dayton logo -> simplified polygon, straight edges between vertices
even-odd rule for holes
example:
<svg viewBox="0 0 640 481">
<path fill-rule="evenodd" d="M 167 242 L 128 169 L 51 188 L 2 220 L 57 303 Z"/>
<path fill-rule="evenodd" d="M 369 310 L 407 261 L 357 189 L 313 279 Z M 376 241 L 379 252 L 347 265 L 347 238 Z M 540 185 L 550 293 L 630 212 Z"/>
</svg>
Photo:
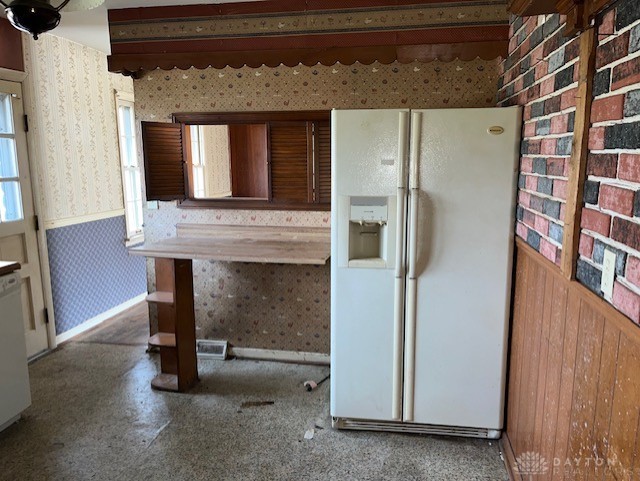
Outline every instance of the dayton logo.
<svg viewBox="0 0 640 481">
<path fill-rule="evenodd" d="M 536 452 L 526 452 L 516 458 L 516 462 L 514 468 L 515 473 L 522 475 L 529 475 L 529 479 L 532 480 L 533 476 L 547 473 L 549 470 L 549 465 L 546 459 Z"/>
</svg>

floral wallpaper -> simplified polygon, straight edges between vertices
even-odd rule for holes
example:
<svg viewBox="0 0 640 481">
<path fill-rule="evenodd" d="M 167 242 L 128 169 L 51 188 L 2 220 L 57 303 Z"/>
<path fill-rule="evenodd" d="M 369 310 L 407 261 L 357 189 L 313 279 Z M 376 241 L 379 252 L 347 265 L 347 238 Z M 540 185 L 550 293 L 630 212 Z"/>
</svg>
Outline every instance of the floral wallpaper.
<svg viewBox="0 0 640 481">
<path fill-rule="evenodd" d="M 206 69 L 152 71 L 134 82 L 137 118 L 146 121 L 169 121 L 173 112 L 265 110 L 327 110 L 335 108 L 438 108 L 494 106 L 497 86 L 497 61 L 476 60 L 468 62 L 461 61 L 401 64 L 390 64 L 314 66 Z M 330 348 L 330 266 L 298 266 L 195 261 L 193 266 L 197 333 L 198 338 L 226 339 L 235 346 L 328 353 Z M 176 223 L 190 223 L 330 227 L 330 212 L 179 209 L 174 202 L 160 202 L 158 210 L 145 210 L 145 237 L 152 241 L 176 235 Z M 153 292 L 155 280 L 152 260 L 147 262 L 149 290 Z"/>
<path fill-rule="evenodd" d="M 32 174 L 39 187 L 39 193 L 45 221 L 64 219 L 115 210 L 124 208 L 116 121 L 114 89 L 133 93 L 132 79 L 107 72 L 107 54 L 52 35 L 44 35 L 37 41 L 23 34 L 25 69 L 27 74 L 25 111 L 29 118 L 28 142 L 35 170 Z"/>
<path fill-rule="evenodd" d="M 352 65 L 315 66 L 242 68 L 171 70 L 155 70 L 135 81 L 136 113 L 141 120 L 154 121 L 169 121 L 172 113 L 177 112 L 264 110 L 328 110 L 334 108 L 454 108 L 495 106 L 498 61 L 478 59 L 467 62 L 460 61 L 400 64 L 396 62 L 388 65 L 377 63 L 366 65 L 356 63 Z"/>
</svg>

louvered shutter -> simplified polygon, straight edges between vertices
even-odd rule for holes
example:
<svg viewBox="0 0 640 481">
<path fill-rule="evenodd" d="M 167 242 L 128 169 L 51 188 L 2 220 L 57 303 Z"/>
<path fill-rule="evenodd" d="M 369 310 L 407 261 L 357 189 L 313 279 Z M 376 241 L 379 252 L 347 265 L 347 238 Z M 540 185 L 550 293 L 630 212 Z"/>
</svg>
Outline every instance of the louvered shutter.
<svg viewBox="0 0 640 481">
<path fill-rule="evenodd" d="M 185 191 L 185 168 L 183 152 L 182 131 L 182 124 L 171 123 L 142 122 L 142 136 L 144 156 L 146 194 L 147 200 L 182 200 L 186 198 Z"/>
<path fill-rule="evenodd" d="M 317 122 L 315 125 L 316 149 L 316 202 L 321 203 L 330 203 L 331 199 L 331 133 L 330 122 Z"/>
<path fill-rule="evenodd" d="M 310 148 L 311 138 L 308 131 L 310 127 L 306 121 L 298 122 L 271 122 L 270 127 L 270 153 L 272 201 L 275 203 L 280 202 L 309 202 L 312 198 L 312 191 L 309 179 L 310 175 L 309 170 L 311 166 L 310 157 L 312 149 Z"/>
</svg>

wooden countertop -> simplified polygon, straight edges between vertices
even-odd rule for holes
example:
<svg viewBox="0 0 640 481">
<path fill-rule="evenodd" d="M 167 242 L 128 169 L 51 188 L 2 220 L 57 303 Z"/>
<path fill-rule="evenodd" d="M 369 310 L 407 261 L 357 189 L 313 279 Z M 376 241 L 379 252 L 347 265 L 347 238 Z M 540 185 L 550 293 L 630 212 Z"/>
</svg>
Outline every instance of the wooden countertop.
<svg viewBox="0 0 640 481">
<path fill-rule="evenodd" d="M 9 261 L 0 261 L 0 276 L 6 275 L 14 272 L 20 269 L 21 267 L 20 263 Z"/>
<path fill-rule="evenodd" d="M 190 224 L 178 224 L 176 237 L 148 243 L 129 249 L 130 254 L 150 257 L 209 260 L 236 262 L 324 265 L 330 256 L 330 229 L 251 226 L 221 226 Z"/>
</svg>

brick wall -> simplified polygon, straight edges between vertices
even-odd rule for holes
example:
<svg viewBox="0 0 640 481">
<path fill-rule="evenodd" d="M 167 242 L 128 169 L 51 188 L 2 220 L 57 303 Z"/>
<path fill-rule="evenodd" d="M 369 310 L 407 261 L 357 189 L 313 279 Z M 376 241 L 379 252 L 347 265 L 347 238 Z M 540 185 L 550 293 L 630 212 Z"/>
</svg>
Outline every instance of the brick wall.
<svg viewBox="0 0 640 481">
<path fill-rule="evenodd" d="M 564 19 L 557 15 L 512 18 L 508 58 L 502 63 L 502 75 L 499 81 L 498 104 L 502 106 L 524 105 L 523 117 L 524 121 L 521 154 L 517 212 L 516 233 L 541 254 L 556 264 L 560 263 L 569 156 L 570 157 L 575 114 L 579 45 L 577 37 L 568 38 L 563 36 Z"/>
<path fill-rule="evenodd" d="M 640 4 L 637 0 L 625 0 L 604 15 L 599 30 L 594 87 L 594 99 L 591 115 L 592 125 L 589 134 L 589 153 L 581 227 L 580 250 L 577 273 L 577 278 L 600 296 L 604 250 L 610 250 L 616 254 L 616 276 L 611 303 L 637 323 L 640 319 Z"/>
<path fill-rule="evenodd" d="M 602 266 L 605 250 L 616 253 L 615 279 L 613 295 L 609 302 L 636 322 L 640 322 L 640 0 L 622 0 L 602 16 L 598 31 L 598 42 L 587 168 L 581 224 L 577 279 L 601 297 Z M 577 37 L 567 38 L 563 36 L 563 18 L 558 15 L 512 18 L 508 59 L 503 62 L 498 95 L 498 105 L 524 105 L 524 119 L 517 207 L 516 234 L 544 256 L 556 264 L 560 262 L 568 167 L 574 123 L 578 69 L 579 41 Z"/>
</svg>

